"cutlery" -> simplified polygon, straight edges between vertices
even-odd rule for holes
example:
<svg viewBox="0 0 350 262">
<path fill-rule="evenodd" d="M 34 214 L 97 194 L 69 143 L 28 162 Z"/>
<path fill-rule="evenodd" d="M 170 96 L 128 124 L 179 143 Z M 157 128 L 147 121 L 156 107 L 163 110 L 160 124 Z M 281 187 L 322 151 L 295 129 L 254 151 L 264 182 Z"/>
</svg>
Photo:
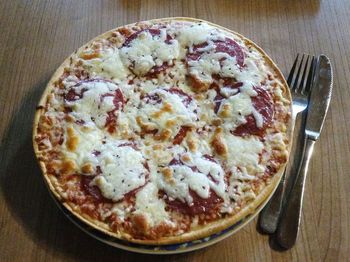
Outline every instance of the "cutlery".
<svg viewBox="0 0 350 262">
<path fill-rule="evenodd" d="M 300 63 L 299 60 L 300 55 L 298 53 L 288 77 L 287 82 L 291 92 L 292 98 L 292 131 L 294 126 L 297 115 L 302 112 L 307 108 L 310 91 L 316 65 L 316 58 L 309 55 L 302 55 Z M 260 214 L 259 221 L 259 225 L 262 231 L 271 234 L 276 231 L 282 207 L 285 194 L 286 178 L 288 176 L 285 171 L 277 188 L 272 197 Z M 299 63 L 298 70 L 297 68 L 298 62 Z"/>
<path fill-rule="evenodd" d="M 331 64 L 329 58 L 324 55 L 320 55 L 318 60 L 314 82 L 314 85 L 310 97 L 304 133 L 305 136 L 302 159 L 292 188 L 288 195 L 287 201 L 283 209 L 280 221 L 277 228 L 276 237 L 277 242 L 284 248 L 290 248 L 295 244 L 299 229 L 301 218 L 301 213 L 306 179 L 309 162 L 313 152 L 314 145 L 321 132 L 328 109 L 331 97 L 333 82 L 332 83 L 333 76 Z"/>
</svg>

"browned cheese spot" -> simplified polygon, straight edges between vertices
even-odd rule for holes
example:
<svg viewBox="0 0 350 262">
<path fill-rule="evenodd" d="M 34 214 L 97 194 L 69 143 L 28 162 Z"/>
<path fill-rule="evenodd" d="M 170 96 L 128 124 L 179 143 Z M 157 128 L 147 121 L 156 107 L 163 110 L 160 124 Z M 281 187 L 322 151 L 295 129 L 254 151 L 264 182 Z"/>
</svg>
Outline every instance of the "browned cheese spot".
<svg viewBox="0 0 350 262">
<path fill-rule="evenodd" d="M 137 124 L 141 127 L 142 131 L 147 132 L 149 132 L 155 130 L 155 127 L 149 124 L 143 122 L 140 116 L 137 116 L 136 119 Z"/>
<path fill-rule="evenodd" d="M 166 167 L 161 170 L 163 176 L 167 182 L 171 184 L 174 183 L 173 176 L 172 178 L 173 173 L 172 169 L 168 167 Z"/>
<path fill-rule="evenodd" d="M 161 111 L 158 111 L 152 114 L 151 117 L 156 118 L 160 118 L 163 114 L 167 112 L 169 113 L 173 112 L 171 104 L 167 103 L 164 103 L 163 107 L 159 110 Z"/>
<path fill-rule="evenodd" d="M 65 114 L 65 119 L 66 121 L 71 123 L 75 121 L 75 118 L 72 116 L 68 114 L 66 116 Z"/>
<path fill-rule="evenodd" d="M 172 131 L 168 129 L 165 129 L 163 130 L 159 133 L 154 136 L 154 139 L 158 141 L 164 141 L 168 140 L 171 136 L 172 135 Z"/>
<path fill-rule="evenodd" d="M 79 139 L 78 136 L 75 135 L 75 132 L 73 128 L 72 127 L 68 127 L 67 130 L 67 138 L 66 145 L 69 151 L 75 151 L 77 147 Z"/>
<path fill-rule="evenodd" d="M 195 140 L 193 138 L 189 137 L 187 140 L 187 143 L 189 148 L 191 152 L 196 152 L 197 148 Z"/>
<path fill-rule="evenodd" d="M 216 126 L 220 126 L 222 124 L 222 120 L 220 118 L 216 118 L 212 120 L 212 125 Z"/>
<path fill-rule="evenodd" d="M 158 150 L 162 149 L 162 146 L 158 144 L 157 145 L 153 145 L 152 148 L 154 150 Z"/>
<path fill-rule="evenodd" d="M 220 156 L 226 156 L 228 151 L 227 146 L 224 141 L 222 137 L 222 130 L 219 126 L 215 131 L 211 141 L 211 145 L 216 153 Z"/>
<path fill-rule="evenodd" d="M 181 160 L 185 162 L 189 162 L 191 160 L 188 154 L 184 154 L 181 158 Z"/>
<path fill-rule="evenodd" d="M 88 174 L 92 174 L 94 171 L 94 169 L 91 163 L 85 163 L 81 168 L 82 172 Z"/>
<path fill-rule="evenodd" d="M 76 169 L 76 165 L 74 161 L 67 159 L 69 160 L 64 160 L 61 165 L 61 169 L 60 170 L 61 174 L 66 175 L 73 173 Z"/>
<path fill-rule="evenodd" d="M 225 118 L 230 117 L 230 110 L 231 112 L 230 108 L 231 109 L 229 105 L 227 104 L 225 104 L 221 107 L 223 108 L 220 110 L 219 116 Z"/>
<path fill-rule="evenodd" d="M 190 78 L 190 83 L 194 92 L 202 92 L 207 91 L 211 83 L 206 83 L 200 80 L 198 77 L 191 75 Z"/>
<path fill-rule="evenodd" d="M 176 126 L 176 120 L 174 119 L 169 119 L 171 120 L 167 120 L 166 123 L 166 127 L 170 128 L 174 126 L 175 124 Z"/>
</svg>

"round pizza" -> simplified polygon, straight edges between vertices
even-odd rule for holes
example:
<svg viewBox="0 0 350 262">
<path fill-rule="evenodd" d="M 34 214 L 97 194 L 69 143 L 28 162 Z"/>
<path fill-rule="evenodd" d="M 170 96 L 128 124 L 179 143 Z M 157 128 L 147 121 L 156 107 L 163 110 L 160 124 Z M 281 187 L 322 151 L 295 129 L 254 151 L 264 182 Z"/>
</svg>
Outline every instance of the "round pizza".
<svg viewBox="0 0 350 262">
<path fill-rule="evenodd" d="M 37 108 L 34 126 L 33 142 L 35 151 L 46 181 L 55 197 L 77 217 L 89 225 L 111 236 L 136 243 L 149 244 L 161 244 L 178 243 L 203 238 L 227 228 L 251 213 L 272 194 L 280 178 L 288 158 L 290 135 L 291 97 L 284 78 L 274 63 L 257 45 L 237 33 L 205 21 L 187 18 L 169 18 L 136 23 L 117 28 L 97 37 L 73 53 L 58 69 L 49 83 Z"/>
</svg>

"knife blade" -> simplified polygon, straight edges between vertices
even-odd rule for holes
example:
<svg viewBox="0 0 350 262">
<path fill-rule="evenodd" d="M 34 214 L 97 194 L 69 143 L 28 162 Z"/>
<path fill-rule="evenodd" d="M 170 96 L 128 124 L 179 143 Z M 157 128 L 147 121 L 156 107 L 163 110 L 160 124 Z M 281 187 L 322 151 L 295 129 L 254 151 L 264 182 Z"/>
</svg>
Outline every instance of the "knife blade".
<svg viewBox="0 0 350 262">
<path fill-rule="evenodd" d="M 316 69 L 315 84 L 314 82 L 315 89 L 311 93 L 309 105 L 306 122 L 305 131 L 305 135 L 314 140 L 318 139 L 322 129 L 327 113 L 331 99 L 332 90 L 333 84 L 332 80 L 333 78 L 332 67 L 329 58 L 324 55 L 320 55 L 319 58 L 318 68 Z"/>
<path fill-rule="evenodd" d="M 301 218 L 301 214 L 305 184 L 309 162 L 312 155 L 315 142 L 319 138 L 326 116 L 330 103 L 333 85 L 333 76 L 332 67 L 329 58 L 324 55 L 320 55 L 315 75 L 313 88 L 311 93 L 305 127 L 305 137 L 302 158 L 298 171 L 294 177 L 295 181 L 291 190 L 289 193 L 277 230 L 276 237 L 277 242 L 283 247 L 287 249 L 291 248 L 295 243 L 298 235 Z"/>
</svg>

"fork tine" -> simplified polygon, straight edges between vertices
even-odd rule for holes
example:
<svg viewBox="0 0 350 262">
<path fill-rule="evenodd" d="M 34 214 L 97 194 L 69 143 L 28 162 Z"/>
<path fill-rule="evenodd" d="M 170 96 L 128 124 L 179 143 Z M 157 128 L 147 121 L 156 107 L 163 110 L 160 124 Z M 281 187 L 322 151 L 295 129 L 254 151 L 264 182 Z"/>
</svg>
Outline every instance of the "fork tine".
<svg viewBox="0 0 350 262">
<path fill-rule="evenodd" d="M 291 84 L 293 79 L 294 73 L 296 66 L 296 65 L 298 61 L 299 55 L 298 53 L 294 62 L 291 70 L 288 77 L 287 82 L 288 85 L 291 89 Z"/>
<path fill-rule="evenodd" d="M 317 60 L 318 59 L 313 56 L 311 61 L 310 68 L 308 74 L 307 82 L 306 83 L 304 91 L 303 89 L 303 94 L 308 95 L 309 95 L 312 83 L 314 76 L 315 69 L 316 69 Z"/>
<path fill-rule="evenodd" d="M 303 63 L 304 58 L 304 54 L 303 53 L 299 66 L 296 76 L 296 77 L 293 84 L 292 90 L 297 91 L 298 81 L 299 83 L 299 78 L 301 70 Z"/>
<path fill-rule="evenodd" d="M 305 82 L 306 76 L 306 72 L 308 67 L 309 57 L 311 56 L 307 55 L 307 59 L 305 63 L 303 72 L 302 76 L 298 89 L 302 94 L 305 88 L 306 82 L 306 80 Z"/>
</svg>

